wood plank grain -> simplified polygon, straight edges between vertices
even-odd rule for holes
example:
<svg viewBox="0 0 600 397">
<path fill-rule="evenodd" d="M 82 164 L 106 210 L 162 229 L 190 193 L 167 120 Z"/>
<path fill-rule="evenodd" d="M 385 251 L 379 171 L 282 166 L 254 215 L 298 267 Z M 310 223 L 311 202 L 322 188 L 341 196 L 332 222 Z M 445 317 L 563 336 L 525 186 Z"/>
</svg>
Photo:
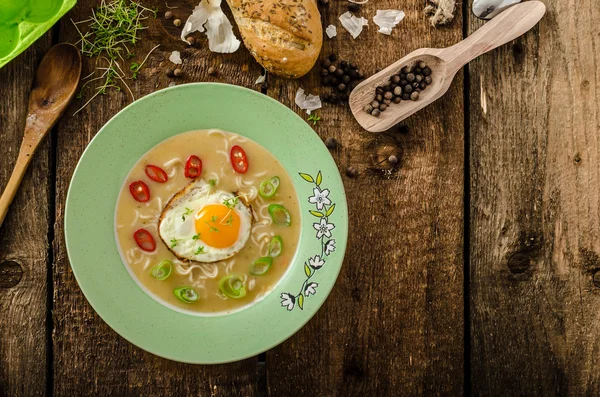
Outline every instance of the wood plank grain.
<svg viewBox="0 0 600 397">
<path fill-rule="evenodd" d="M 570 1 L 546 0 L 548 11 L 538 27 L 520 39 L 473 62 L 470 69 L 471 191 L 471 272 L 472 382 L 474 394 L 482 396 L 513 395 L 545 396 L 554 395 L 600 395 L 600 373 L 597 369 L 600 326 L 600 289 L 592 282 L 600 267 L 600 214 L 600 148 L 598 137 L 600 130 L 599 26 L 600 14 L 595 0 Z M 469 17 L 469 30 L 475 30 L 482 22 Z"/>
<path fill-rule="evenodd" d="M 315 128 L 321 138 L 334 137 L 342 146 L 332 152 L 342 175 L 349 165 L 360 172 L 357 178 L 344 177 L 350 217 L 349 243 L 343 268 L 333 292 L 319 312 L 304 328 L 283 344 L 267 353 L 267 376 L 270 395 L 301 396 L 365 395 L 390 396 L 423 394 L 444 395 L 461 395 L 463 390 L 463 214 L 464 133 L 462 78 L 460 73 L 446 96 L 436 103 L 406 120 L 407 135 L 394 128 L 386 133 L 369 133 L 361 129 L 346 107 L 327 105 L 316 113 L 322 118 Z M 367 76 L 420 47 L 444 47 L 462 40 L 462 21 L 460 13 L 450 27 L 433 29 L 422 12 L 423 1 L 405 2 L 402 6 L 407 15 L 390 37 L 380 34 L 373 23 L 354 41 L 336 20 L 347 9 L 347 3 L 339 1 L 322 8 L 323 25 L 338 24 L 338 36 L 332 40 L 326 39 L 322 58 L 333 52 L 341 59 L 356 62 Z M 298 86 L 311 93 L 321 92 L 318 66 L 307 76 L 295 82 L 274 78 L 269 82 L 269 94 L 297 110 L 304 118 L 308 117 L 293 104 Z M 377 9 L 395 9 L 398 3 L 388 0 L 365 4 L 360 14 L 370 19 Z M 401 159 L 399 168 L 391 169 L 385 160 L 393 152 Z"/>
<path fill-rule="evenodd" d="M 85 299 L 75 280 L 69 265 L 63 237 L 64 204 L 69 183 L 76 164 L 86 145 L 104 123 L 132 100 L 126 92 L 111 92 L 98 98 L 74 118 L 71 114 L 84 103 L 76 100 L 59 126 L 57 150 L 57 208 L 55 229 L 54 304 L 54 392 L 56 396 L 87 395 L 107 395 L 126 396 L 133 395 L 156 396 L 170 395 L 229 396 L 236 395 L 253 396 L 257 394 L 258 376 L 258 363 L 256 357 L 229 365 L 199 366 L 182 364 L 159 358 L 137 348 L 119 336 L 102 321 Z M 197 47 L 191 48 L 179 40 L 179 30 L 161 16 L 166 12 L 164 1 L 147 1 L 143 5 L 159 9 L 158 18 L 148 20 L 150 28 L 142 34 L 140 45 L 134 50 L 140 59 L 156 44 L 162 45 L 150 57 L 137 80 L 129 82 L 136 98 L 165 87 L 171 82 L 182 83 L 198 81 L 223 81 L 251 87 L 261 70 L 246 50 L 230 55 L 210 54 L 204 36 Z M 183 59 L 184 78 L 171 80 L 165 76 L 165 68 L 170 65 L 168 58 L 172 50 L 179 50 Z M 90 16 L 90 7 L 97 5 L 97 1 L 80 1 L 68 17 L 80 21 Z M 185 20 L 197 1 L 177 1 L 176 8 L 171 10 L 176 17 Z M 77 41 L 72 24 L 65 18 L 61 26 L 61 40 L 71 42 Z M 86 59 L 83 76 L 91 72 L 92 60 Z M 215 67 L 218 72 L 216 76 L 207 76 L 209 66 Z"/>
<path fill-rule="evenodd" d="M 41 396 L 46 394 L 46 353 L 48 341 L 46 328 L 47 308 L 47 276 L 49 261 L 48 242 L 49 220 L 52 189 L 50 167 L 51 141 L 48 136 L 40 145 L 15 197 L 0 231 L 0 396 Z M 0 159 L 0 188 L 4 189 L 14 166 L 23 135 L 28 99 L 36 69 L 45 53 L 51 47 L 52 35 L 50 31 L 22 54 L 0 70 L 0 91 L 2 95 L 0 102 L 0 145 L 2 152 Z"/>
</svg>

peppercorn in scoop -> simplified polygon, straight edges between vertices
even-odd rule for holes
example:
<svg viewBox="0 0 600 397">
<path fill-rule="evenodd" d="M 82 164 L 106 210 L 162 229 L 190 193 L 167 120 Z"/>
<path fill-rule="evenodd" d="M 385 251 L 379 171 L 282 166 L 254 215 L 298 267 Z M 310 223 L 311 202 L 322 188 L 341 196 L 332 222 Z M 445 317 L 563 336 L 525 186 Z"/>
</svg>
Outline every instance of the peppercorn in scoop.
<svg viewBox="0 0 600 397">
<path fill-rule="evenodd" d="M 393 75 L 385 85 L 376 88 L 375 95 L 372 102 L 364 106 L 364 111 L 376 117 L 386 110 L 392 103 L 399 104 L 403 100 L 410 100 L 415 101 L 419 100 L 421 91 L 426 89 L 428 85 L 432 84 L 432 69 L 423 61 L 419 61 L 412 65 L 403 67 L 399 73 Z"/>
</svg>

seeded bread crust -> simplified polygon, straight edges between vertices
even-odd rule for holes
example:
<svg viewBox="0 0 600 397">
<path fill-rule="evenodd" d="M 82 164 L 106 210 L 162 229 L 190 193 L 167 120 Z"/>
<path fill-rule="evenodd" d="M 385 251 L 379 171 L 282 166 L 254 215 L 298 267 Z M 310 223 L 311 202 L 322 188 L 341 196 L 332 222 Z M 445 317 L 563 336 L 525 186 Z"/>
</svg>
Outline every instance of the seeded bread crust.
<svg viewBox="0 0 600 397">
<path fill-rule="evenodd" d="M 318 58 L 322 46 L 323 36 L 320 14 L 316 4 L 316 0 L 227 0 L 239 29 L 245 45 L 253 56 L 268 72 L 290 78 L 299 78 L 310 71 Z"/>
</svg>

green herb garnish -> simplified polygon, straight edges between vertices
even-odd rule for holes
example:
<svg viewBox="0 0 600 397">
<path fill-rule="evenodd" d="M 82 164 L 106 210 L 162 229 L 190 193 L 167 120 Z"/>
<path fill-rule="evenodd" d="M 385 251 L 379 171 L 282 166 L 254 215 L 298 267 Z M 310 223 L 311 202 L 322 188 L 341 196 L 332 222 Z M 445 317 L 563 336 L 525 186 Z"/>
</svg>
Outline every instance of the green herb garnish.
<svg viewBox="0 0 600 397">
<path fill-rule="evenodd" d="M 213 178 L 214 179 L 209 179 L 208 183 L 209 183 L 210 186 L 215 187 L 217 182 L 217 180 Z"/>
<path fill-rule="evenodd" d="M 191 214 L 193 211 L 193 210 L 187 207 L 185 207 L 185 211 L 182 215 L 182 221 L 185 221 L 186 220 L 186 216 Z"/>
<path fill-rule="evenodd" d="M 233 197 L 231 198 L 225 199 L 222 203 L 230 209 L 233 209 L 238 203 L 238 197 Z"/>
<path fill-rule="evenodd" d="M 195 251 L 195 255 L 204 254 L 205 252 L 205 248 L 204 246 L 201 246 Z"/>
<path fill-rule="evenodd" d="M 92 10 L 91 18 L 77 22 L 72 21 L 80 37 L 78 42 L 82 55 L 89 57 L 97 57 L 97 64 L 103 63 L 104 67 L 98 67 L 89 75 L 83 78 L 84 83 L 77 97 L 81 98 L 90 84 L 96 80 L 102 83 L 94 88 L 95 93 L 75 114 L 87 106 L 97 95 L 105 94 L 110 87 L 120 92 L 122 83 L 135 101 L 134 95 L 124 79 L 136 79 L 140 70 L 147 60 L 149 56 L 159 45 L 151 49 L 141 63 L 134 62 L 129 66 L 130 78 L 125 72 L 125 60 L 135 57 L 132 48 L 140 41 L 139 32 L 147 27 L 143 25 L 143 21 L 148 18 L 148 13 L 152 13 L 156 17 L 156 11 L 145 7 L 131 0 L 113 0 L 108 2 L 103 0 L 97 8 Z M 98 73 L 99 77 L 92 77 Z"/>
<path fill-rule="evenodd" d="M 233 215 L 229 215 L 229 216 L 225 222 L 226 223 L 221 223 L 224 224 L 226 226 L 231 226 L 233 222 Z"/>
<path fill-rule="evenodd" d="M 320 122 L 321 118 L 319 116 L 314 113 L 308 117 L 308 121 L 312 121 L 314 126 L 315 125 L 316 125 L 319 120 Z"/>
<path fill-rule="evenodd" d="M 204 221 L 206 225 L 208 225 L 210 229 L 209 231 L 212 232 L 219 232 L 219 229 L 212 225 L 207 221 Z"/>
<path fill-rule="evenodd" d="M 211 217 L 211 222 L 216 223 L 218 219 L 218 216 L 214 215 Z"/>
<path fill-rule="evenodd" d="M 178 244 L 179 239 L 173 238 L 169 241 L 171 242 L 171 246 L 169 247 L 173 248 L 177 246 Z"/>
<path fill-rule="evenodd" d="M 193 240 L 198 240 L 200 238 L 201 234 L 202 233 L 199 233 L 193 236 L 192 237 Z"/>
</svg>

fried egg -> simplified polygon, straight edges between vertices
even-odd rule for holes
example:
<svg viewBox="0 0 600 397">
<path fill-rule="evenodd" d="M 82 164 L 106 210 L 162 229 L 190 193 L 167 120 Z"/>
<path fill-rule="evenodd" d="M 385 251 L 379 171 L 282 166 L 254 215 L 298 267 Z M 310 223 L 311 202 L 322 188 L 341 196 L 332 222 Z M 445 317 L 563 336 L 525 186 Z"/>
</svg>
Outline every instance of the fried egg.
<svg viewBox="0 0 600 397">
<path fill-rule="evenodd" d="M 244 247 L 250 235 L 252 222 L 252 210 L 242 197 L 238 197 L 233 193 L 217 190 L 200 178 L 193 181 L 180 191 L 174 195 L 164 208 L 159 219 L 158 229 L 161 240 L 180 260 L 191 260 L 199 262 L 215 262 L 232 257 Z"/>
</svg>

